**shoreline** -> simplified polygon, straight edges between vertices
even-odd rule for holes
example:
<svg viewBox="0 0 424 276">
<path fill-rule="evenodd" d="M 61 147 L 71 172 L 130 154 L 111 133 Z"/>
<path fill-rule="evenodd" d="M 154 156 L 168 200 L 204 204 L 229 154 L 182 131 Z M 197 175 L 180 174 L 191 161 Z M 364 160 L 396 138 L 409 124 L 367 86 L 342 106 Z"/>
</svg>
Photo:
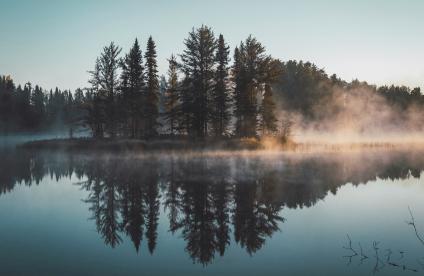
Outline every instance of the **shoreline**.
<svg viewBox="0 0 424 276">
<path fill-rule="evenodd" d="M 267 139 L 261 140 L 253 138 L 236 138 L 195 140 L 188 139 L 154 139 L 150 140 L 132 139 L 116 139 L 106 138 L 102 139 L 84 138 L 64 139 L 52 139 L 32 141 L 16 145 L 17 149 L 36 150 L 73 151 L 85 151 L 90 152 L 94 151 L 127 152 L 145 153 L 158 152 L 185 152 L 189 151 L 198 152 L 214 152 L 214 151 L 239 152 L 327 152 L 350 151 L 391 149 L 420 148 L 424 148 L 424 143 L 412 143 L 408 142 L 402 143 L 378 142 L 374 141 L 370 142 L 334 143 L 327 143 L 305 142 L 298 143 L 292 142 L 285 144 L 278 143 L 276 139 Z"/>
<path fill-rule="evenodd" d="M 32 141 L 19 144 L 15 147 L 22 149 L 27 149 L 36 150 L 40 149 L 68 151 L 76 150 L 85 151 L 113 151 L 126 152 L 131 151 L 144 152 L 167 151 L 215 151 L 220 150 L 235 151 L 246 150 L 251 151 L 264 149 L 262 143 L 256 139 L 232 139 L 202 140 L 180 139 L 154 139 L 150 140 L 134 139 L 118 139 L 106 138 L 102 139 L 86 138 L 69 138 L 67 139 L 53 139 Z"/>
</svg>

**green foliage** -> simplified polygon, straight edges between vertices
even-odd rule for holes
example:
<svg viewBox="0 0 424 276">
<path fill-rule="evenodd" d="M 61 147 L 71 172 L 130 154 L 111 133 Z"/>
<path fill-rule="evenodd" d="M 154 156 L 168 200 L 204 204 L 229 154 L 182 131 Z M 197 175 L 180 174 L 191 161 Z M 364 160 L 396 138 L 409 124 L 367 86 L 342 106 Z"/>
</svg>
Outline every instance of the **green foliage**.
<svg viewBox="0 0 424 276">
<path fill-rule="evenodd" d="M 217 48 L 216 57 L 217 67 L 215 71 L 214 81 L 214 85 L 212 93 L 211 104 L 211 117 L 212 125 L 214 133 L 216 137 L 222 136 L 226 134 L 228 130 L 228 125 L 231 118 L 230 107 L 232 101 L 230 93 L 229 72 L 229 46 L 225 43 L 223 35 L 221 34 L 218 39 L 218 44 Z"/>
<path fill-rule="evenodd" d="M 148 40 L 147 47 L 145 55 L 146 63 L 146 90 L 145 94 L 146 100 L 143 109 L 145 121 L 145 127 L 143 130 L 143 136 L 148 137 L 152 137 L 157 135 L 157 130 L 159 113 L 158 109 L 159 91 L 159 80 L 157 66 L 157 59 L 156 46 L 151 36 L 150 36 Z"/>
<path fill-rule="evenodd" d="M 143 117 L 142 107 L 146 100 L 144 96 L 145 82 L 143 59 L 142 53 L 137 38 L 128 54 L 126 54 L 121 64 L 122 69 L 121 78 L 121 87 L 120 112 L 124 135 L 133 138 L 140 136 L 141 120 Z"/>
<path fill-rule="evenodd" d="M 360 133 L 379 124 L 406 130 L 423 130 L 422 126 L 424 98 L 419 88 L 410 89 L 404 86 L 385 86 L 379 87 L 355 80 L 348 82 L 342 80 L 335 75 L 328 76 L 324 70 L 309 62 L 293 61 L 281 62 L 267 54 L 263 45 L 251 35 L 234 49 L 232 65 L 230 62 L 230 49 L 221 34 L 217 39 L 212 29 L 203 25 L 197 29 L 193 28 L 184 41 L 184 49 L 178 60 L 173 54 L 170 59 L 167 80 L 164 76 L 159 83 L 156 44 L 149 36 L 144 57 L 137 39 L 124 57 L 120 57 L 121 49 L 113 42 L 106 46 L 96 60 L 94 68 L 90 73 L 90 88 L 78 89 L 74 92 L 57 88 L 47 92 L 37 85 L 33 87 L 30 82 L 17 88 L 10 77 L 0 77 L 0 132 L 5 133 L 24 131 L 40 131 L 55 127 L 63 129 L 65 125 L 72 136 L 75 129 L 82 125 L 90 129 L 95 138 L 109 137 L 150 138 L 160 135 L 179 135 L 203 139 L 209 136 L 220 137 L 233 135 L 250 138 L 279 132 L 288 137 L 291 132 L 293 121 L 287 118 L 293 115 L 321 130 L 329 130 L 332 124 L 336 128 L 340 126 L 340 122 L 359 120 L 366 113 L 369 120 L 356 128 Z M 277 119 L 277 115 L 286 114 Z"/>
<path fill-rule="evenodd" d="M 274 133 L 277 131 L 277 121 L 278 121 L 275 115 L 275 110 L 276 106 L 273 99 L 273 95 L 271 86 L 269 84 L 265 84 L 265 91 L 263 97 L 261 106 L 260 111 L 261 118 L 260 123 L 260 127 L 262 131 L 263 135 L 266 135 Z"/>
<path fill-rule="evenodd" d="M 199 28 L 191 31 L 188 38 L 184 41 L 185 49 L 181 57 L 181 68 L 185 76 L 183 87 L 183 95 L 182 99 L 187 111 L 191 117 L 187 124 L 190 130 L 186 131 L 194 136 L 202 138 L 208 136 L 208 126 L 211 116 L 211 107 L 210 100 L 213 89 L 214 68 L 215 64 L 215 51 L 217 47 L 217 43 L 212 29 L 206 26 L 202 26 Z"/>
<path fill-rule="evenodd" d="M 169 132 L 172 137 L 175 134 L 178 127 L 179 118 L 181 117 L 180 110 L 180 104 L 179 87 L 177 62 L 175 57 L 173 54 L 169 60 L 168 59 L 169 64 L 168 73 L 168 80 L 166 89 L 165 94 L 165 115 L 166 121 L 169 127 Z"/>
<path fill-rule="evenodd" d="M 104 47 L 100 56 L 96 61 L 95 67 L 93 71 L 90 71 L 91 78 L 89 82 L 92 84 L 91 93 L 93 93 L 93 100 L 89 106 L 89 124 L 95 137 L 103 137 L 106 131 L 113 138 L 117 135 L 118 122 L 119 120 L 118 107 L 119 77 L 118 72 L 120 65 L 119 56 L 121 49 L 112 42 L 108 46 Z"/>
<path fill-rule="evenodd" d="M 33 88 L 31 83 L 26 83 L 23 89 L 20 85 L 16 87 L 11 77 L 2 76 L 0 79 L 0 134 L 6 134 L 20 132 L 37 132 L 50 130 L 61 131 L 65 131 L 66 128 L 77 127 L 75 124 L 78 119 L 74 119 L 82 113 L 78 108 L 81 99 L 76 97 L 81 94 L 76 90 L 75 96 L 68 90 L 61 91 L 57 87 L 53 93 L 53 89 L 48 93 L 37 85 Z"/>
<path fill-rule="evenodd" d="M 265 47 L 250 35 L 245 42 L 242 42 L 235 52 L 234 58 L 233 77 L 235 84 L 235 105 L 237 121 L 236 124 L 236 134 L 240 137 L 254 137 L 257 135 L 258 123 L 258 97 L 261 93 L 265 83 L 273 83 L 278 75 L 278 68 L 275 62 L 270 56 L 265 54 Z"/>
</svg>

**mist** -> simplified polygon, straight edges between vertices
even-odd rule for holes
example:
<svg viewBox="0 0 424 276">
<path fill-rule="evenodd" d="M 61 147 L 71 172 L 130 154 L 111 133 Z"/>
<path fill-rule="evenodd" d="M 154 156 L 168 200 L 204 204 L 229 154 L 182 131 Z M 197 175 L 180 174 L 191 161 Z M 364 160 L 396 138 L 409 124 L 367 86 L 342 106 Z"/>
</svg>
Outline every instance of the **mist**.
<svg viewBox="0 0 424 276">
<path fill-rule="evenodd" d="M 313 64 L 289 61 L 281 66 L 284 72 L 274 89 L 277 96 L 278 114 L 279 121 L 283 123 L 289 121 L 292 127 L 292 138 L 295 142 L 306 143 L 323 143 L 327 144 L 338 143 L 422 143 L 424 139 L 424 130 L 423 126 L 424 118 L 423 100 L 420 88 L 411 89 L 403 86 L 385 86 L 379 87 L 355 80 L 351 82 L 344 81 L 334 76 L 328 77 L 323 70 L 319 69 Z"/>
</svg>

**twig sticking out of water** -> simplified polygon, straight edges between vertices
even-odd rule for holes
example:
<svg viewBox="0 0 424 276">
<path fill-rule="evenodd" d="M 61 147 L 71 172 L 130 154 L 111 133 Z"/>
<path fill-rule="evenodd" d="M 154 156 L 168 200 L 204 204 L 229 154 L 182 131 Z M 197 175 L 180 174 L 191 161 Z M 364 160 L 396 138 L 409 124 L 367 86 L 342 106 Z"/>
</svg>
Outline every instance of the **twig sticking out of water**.
<svg viewBox="0 0 424 276">
<path fill-rule="evenodd" d="M 368 259 L 368 256 L 364 254 L 363 249 L 360 242 L 358 243 L 360 250 L 361 260 L 361 264 L 363 260 Z"/>
<path fill-rule="evenodd" d="M 402 265 L 391 262 L 388 262 L 387 264 L 394 267 L 399 268 L 400 268 L 405 271 L 418 272 L 418 270 L 416 269 L 410 268 L 405 265 Z"/>
<path fill-rule="evenodd" d="M 352 244 L 352 242 L 350 237 L 347 233 L 348 242 L 349 240 L 348 247 L 343 246 L 343 248 L 352 252 L 352 255 L 343 256 L 345 257 L 343 258 L 348 258 L 348 262 L 347 265 L 350 265 L 352 261 L 352 258 L 356 256 L 358 256 L 358 255 L 357 251 L 353 249 Z"/>
<path fill-rule="evenodd" d="M 408 205 L 408 209 L 411 217 L 411 221 L 407 221 L 407 224 L 412 226 L 414 229 L 416 235 L 420 242 L 424 245 L 424 240 L 420 235 L 418 232 L 415 222 L 415 219 L 412 212 L 410 207 Z"/>
<path fill-rule="evenodd" d="M 410 268 L 403 264 L 404 265 L 396 263 L 395 262 L 391 260 L 392 250 L 390 249 L 385 250 L 388 252 L 386 256 L 387 256 L 387 258 L 386 263 L 390 266 L 398 268 L 400 268 L 405 271 L 418 272 L 418 270 L 411 268 Z M 403 257 L 404 252 L 399 250 L 399 252 L 401 255 L 401 260 Z"/>
<path fill-rule="evenodd" d="M 357 251 L 354 250 L 352 246 L 352 241 L 349 235 L 347 233 L 348 242 L 349 240 L 348 247 L 343 247 L 344 249 L 352 251 L 355 256 L 358 255 Z"/>
<path fill-rule="evenodd" d="M 384 262 L 380 259 L 379 254 L 379 247 L 378 249 L 379 242 L 375 241 L 373 243 L 373 248 L 375 252 L 375 254 L 376 262 L 373 270 L 373 274 L 377 273 L 378 272 L 385 266 Z"/>
</svg>

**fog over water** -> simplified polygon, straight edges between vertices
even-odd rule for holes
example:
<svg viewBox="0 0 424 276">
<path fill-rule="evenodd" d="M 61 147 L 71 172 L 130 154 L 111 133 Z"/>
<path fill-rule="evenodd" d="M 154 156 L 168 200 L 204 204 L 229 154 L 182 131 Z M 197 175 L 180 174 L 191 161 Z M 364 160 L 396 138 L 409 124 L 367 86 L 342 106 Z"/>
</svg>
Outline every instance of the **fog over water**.
<svg viewBox="0 0 424 276">
<path fill-rule="evenodd" d="M 423 149 L 400 148 L 390 149 L 377 148 L 365 150 L 305 152 L 205 152 L 170 154 L 129 154 L 53 152 L 8 149 L 1 152 L 0 167 L 0 243 L 3 249 L 0 256 L 5 262 L 0 271 L 8 275 L 28 273 L 28 268 L 40 274 L 83 275 L 101 274 L 112 275 L 123 272 L 118 268 L 123 265 L 127 274 L 142 273 L 163 275 L 234 274 L 256 275 L 261 272 L 270 275 L 310 275 L 317 272 L 332 275 L 355 275 L 374 272 L 383 275 L 409 274 L 424 270 L 418 261 L 424 256 L 424 247 L 417 238 L 412 227 L 404 222 L 410 219 L 408 205 L 413 212 L 419 232 L 423 234 L 424 214 L 422 175 L 424 168 Z M 359 242 L 369 259 L 361 261 L 360 256 L 350 256 L 346 234 L 352 239 L 353 248 L 359 252 Z M 381 263 L 375 264 L 373 242 L 378 242 Z M 32 266 L 18 266 L 16 261 L 24 257 Z M 387 250 L 393 251 L 391 259 L 387 259 Z M 71 259 L 77 266 L 67 267 Z M 49 265 L 42 261 L 46 258 L 50 260 Z"/>
</svg>

